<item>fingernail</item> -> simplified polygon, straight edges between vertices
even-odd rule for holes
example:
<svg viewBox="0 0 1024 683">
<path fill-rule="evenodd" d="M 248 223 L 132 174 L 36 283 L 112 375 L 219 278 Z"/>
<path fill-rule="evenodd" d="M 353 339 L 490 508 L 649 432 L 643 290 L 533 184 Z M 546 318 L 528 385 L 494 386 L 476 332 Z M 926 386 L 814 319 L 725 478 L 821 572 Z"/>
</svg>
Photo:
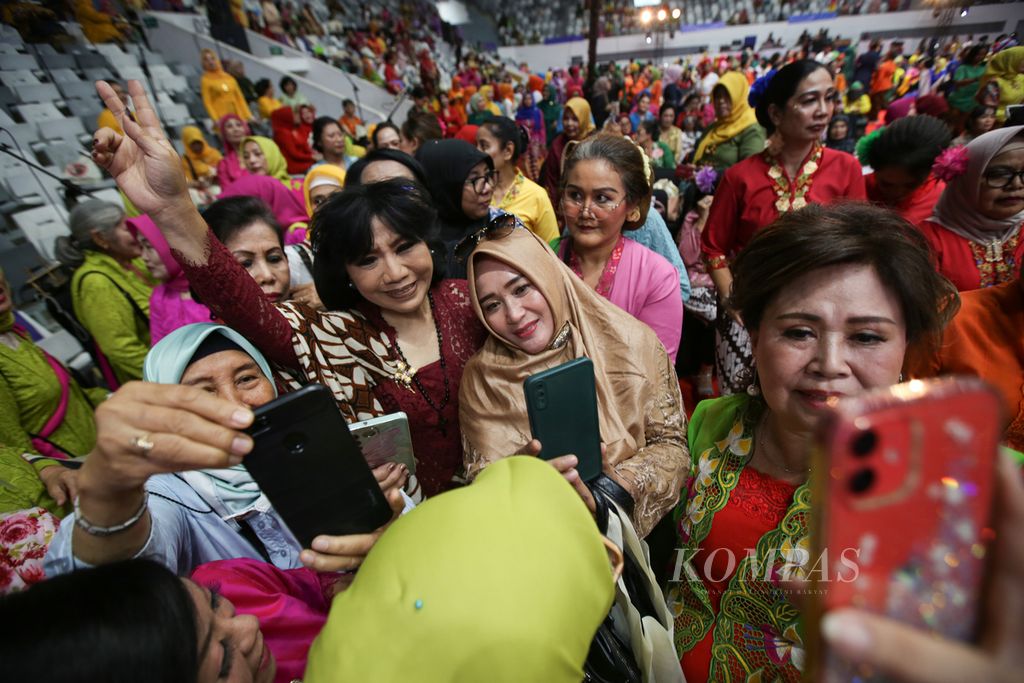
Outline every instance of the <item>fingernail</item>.
<svg viewBox="0 0 1024 683">
<path fill-rule="evenodd" d="M 312 549 L 319 551 L 327 551 L 329 545 L 326 539 L 320 538 L 315 538 L 312 543 Z"/>
<path fill-rule="evenodd" d="M 253 419 L 253 415 L 252 411 L 240 408 L 232 414 L 231 419 L 234 424 L 241 427 L 249 426 Z"/>
<path fill-rule="evenodd" d="M 870 649 L 872 642 L 871 634 L 865 623 L 857 617 L 843 612 L 825 614 L 821 624 L 822 636 L 832 644 L 840 647 L 848 654 L 854 654 L 865 652 Z"/>
<path fill-rule="evenodd" d="M 242 463 L 242 457 L 237 455 L 229 455 L 228 460 L 229 465 L 232 466 Z"/>
<path fill-rule="evenodd" d="M 239 435 L 234 438 L 231 445 L 231 451 L 237 455 L 243 455 L 248 453 L 251 449 L 253 445 L 252 439 L 248 437 Z"/>
</svg>

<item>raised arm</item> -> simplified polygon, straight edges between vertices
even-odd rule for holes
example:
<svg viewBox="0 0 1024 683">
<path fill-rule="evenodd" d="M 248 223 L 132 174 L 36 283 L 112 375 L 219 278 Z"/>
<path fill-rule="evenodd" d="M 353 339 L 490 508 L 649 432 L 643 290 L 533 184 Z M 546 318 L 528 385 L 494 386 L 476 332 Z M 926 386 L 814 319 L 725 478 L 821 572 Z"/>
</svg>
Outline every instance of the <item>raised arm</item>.
<svg viewBox="0 0 1024 683">
<path fill-rule="evenodd" d="M 164 134 L 157 116 L 138 81 L 128 81 L 137 121 L 128 116 L 124 105 L 106 82 L 97 81 L 97 91 L 126 132 L 122 136 L 107 128 L 97 131 L 94 137 L 92 159 L 111 174 L 123 192 L 141 212 L 149 215 L 166 238 L 177 261 L 182 265 L 191 284 L 202 301 L 227 324 L 247 336 L 273 361 L 291 367 L 298 367 L 298 362 L 291 345 L 291 329 L 286 320 L 262 294 L 258 285 L 211 234 L 189 195 L 181 160 Z"/>
</svg>

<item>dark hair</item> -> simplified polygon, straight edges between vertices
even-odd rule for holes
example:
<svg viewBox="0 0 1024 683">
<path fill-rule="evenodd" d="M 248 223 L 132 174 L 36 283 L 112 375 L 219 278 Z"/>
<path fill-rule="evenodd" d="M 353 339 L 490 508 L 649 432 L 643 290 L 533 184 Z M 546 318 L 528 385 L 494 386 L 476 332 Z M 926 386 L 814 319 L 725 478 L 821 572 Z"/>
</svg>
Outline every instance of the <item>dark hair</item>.
<svg viewBox="0 0 1024 683">
<path fill-rule="evenodd" d="M 262 78 L 257 81 L 254 86 L 257 95 L 261 97 L 265 95 L 269 91 L 272 86 L 272 84 L 270 80 L 266 78 Z"/>
<path fill-rule="evenodd" d="M 863 202 L 846 202 L 827 206 L 815 204 L 785 214 L 753 237 L 732 264 L 733 284 L 729 305 L 740 313 L 747 329 L 758 330 L 767 308 L 787 286 L 811 271 L 848 264 L 862 264 L 872 267 L 885 287 L 898 298 L 906 325 L 908 344 L 934 345 L 939 341 L 943 329 L 960 307 L 956 287 L 934 269 L 927 240 L 918 230 L 895 212 Z"/>
<path fill-rule="evenodd" d="M 342 104 L 343 108 L 348 106 L 350 105 L 355 106 L 355 103 L 350 99 L 347 98 L 342 100 Z"/>
<path fill-rule="evenodd" d="M 388 128 L 393 129 L 399 136 L 401 132 L 397 126 L 389 119 L 377 124 L 370 139 L 376 149 L 378 142 L 378 136 L 380 131 Z"/>
<path fill-rule="evenodd" d="M 649 119 L 640 121 L 639 128 L 643 128 L 650 136 L 654 142 L 658 142 L 660 135 L 660 127 L 658 121 Z"/>
<path fill-rule="evenodd" d="M 659 119 L 663 116 L 666 110 L 671 110 L 673 113 L 673 120 L 674 122 L 675 116 L 678 112 L 677 108 L 674 104 L 670 103 L 664 103 L 659 110 L 659 114 L 658 115 Z"/>
<path fill-rule="evenodd" d="M 346 172 L 345 187 L 355 186 L 361 184 L 361 177 L 366 167 L 377 161 L 391 161 L 399 163 L 407 167 L 413 174 L 418 183 L 426 186 L 426 174 L 421 164 L 414 158 L 408 154 L 399 150 L 391 149 L 374 149 L 352 164 Z"/>
<path fill-rule="evenodd" d="M 310 225 L 314 255 L 313 276 L 316 290 L 325 306 L 331 310 L 350 309 L 364 299 L 353 285 L 345 267 L 363 259 L 373 248 L 373 221 L 379 220 L 404 239 L 425 243 L 431 248 L 434 264 L 432 285 L 443 278 L 445 250 L 442 244 L 435 248 L 436 213 L 428 191 L 421 184 L 403 178 L 350 186 L 331 195 L 316 211 Z"/>
<path fill-rule="evenodd" d="M 972 130 L 975 124 L 976 125 L 977 120 L 987 115 L 994 116 L 995 112 L 995 108 L 990 106 L 980 105 L 974 108 L 970 113 L 966 121 L 965 127 Z"/>
<path fill-rule="evenodd" d="M 509 144 L 513 144 L 513 153 L 512 162 L 516 161 L 526 149 L 529 143 L 529 135 L 523 126 L 518 125 L 507 117 L 489 114 L 482 125 L 497 139 L 502 150 Z"/>
<path fill-rule="evenodd" d="M 202 212 L 202 218 L 208 225 L 213 233 L 221 243 L 226 243 L 238 232 L 255 222 L 259 221 L 268 225 L 275 232 L 283 247 L 283 231 L 275 216 L 268 206 L 259 197 L 245 196 L 237 196 L 217 200 Z"/>
<path fill-rule="evenodd" d="M 779 109 L 783 111 L 788 100 L 793 97 L 801 81 L 811 74 L 821 69 L 828 71 L 826 66 L 813 60 L 806 59 L 793 62 L 778 70 L 765 88 L 756 105 L 756 117 L 769 136 L 775 131 L 776 127 L 772 121 L 769 112 L 770 105 L 775 105 Z"/>
<path fill-rule="evenodd" d="M 425 89 L 421 86 L 414 86 L 410 91 L 409 95 L 413 99 L 417 99 L 427 97 L 427 93 Z"/>
<path fill-rule="evenodd" d="M 323 146 L 321 140 L 322 135 L 327 127 L 332 124 L 338 126 L 340 130 L 341 127 L 337 120 L 329 116 L 322 116 L 315 119 L 312 131 L 312 146 L 319 153 L 323 154 Z"/>
<path fill-rule="evenodd" d="M 402 124 L 400 133 L 406 140 L 416 140 L 421 144 L 429 140 L 441 139 L 444 136 L 439 121 L 434 115 L 422 112 L 414 111 L 410 111 L 406 121 Z"/>
<path fill-rule="evenodd" d="M 286 75 L 281 78 L 279 82 L 279 86 L 282 92 L 286 92 L 286 86 L 289 85 L 295 86 L 297 90 L 297 84 L 295 80 L 291 77 Z"/>
<path fill-rule="evenodd" d="M 619 173 L 629 202 L 636 203 L 640 213 L 638 221 L 626 221 L 622 230 L 634 230 L 639 228 L 645 223 L 652 196 L 652 184 L 646 176 L 643 154 L 633 142 L 622 136 L 608 133 L 598 133 L 587 138 L 573 146 L 564 156 L 564 164 L 558 193 L 563 193 L 572 168 L 580 161 L 596 159 L 604 160 L 612 165 Z"/>
<path fill-rule="evenodd" d="M 930 171 L 935 160 L 950 143 L 952 139 L 951 133 L 945 123 L 934 117 L 927 115 L 916 115 L 902 118 L 883 128 L 878 137 L 870 146 L 867 156 L 868 164 L 875 170 L 892 166 L 900 166 L 906 168 L 909 173 L 923 182 Z"/>
<path fill-rule="evenodd" d="M 0 598 L 0 622 L 9 624 L 0 643 L 0 653 L 5 681 L 37 681 L 129 683 L 143 678 L 154 683 L 193 683 L 198 679 L 199 657 L 195 609 L 192 598 L 182 581 L 166 568 L 149 560 L 131 560 L 81 570 L 52 578 L 32 586 L 29 590 Z"/>
</svg>

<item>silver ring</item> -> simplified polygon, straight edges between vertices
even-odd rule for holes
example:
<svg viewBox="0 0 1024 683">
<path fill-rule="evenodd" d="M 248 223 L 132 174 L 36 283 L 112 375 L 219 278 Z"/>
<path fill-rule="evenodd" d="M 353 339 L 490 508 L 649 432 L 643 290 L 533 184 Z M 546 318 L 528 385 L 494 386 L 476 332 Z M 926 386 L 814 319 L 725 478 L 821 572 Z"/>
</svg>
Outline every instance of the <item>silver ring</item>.
<svg viewBox="0 0 1024 683">
<path fill-rule="evenodd" d="M 149 433 L 144 433 L 133 438 L 131 443 L 134 448 L 140 451 L 143 457 L 148 457 L 150 451 L 154 448 L 154 444 Z"/>
</svg>

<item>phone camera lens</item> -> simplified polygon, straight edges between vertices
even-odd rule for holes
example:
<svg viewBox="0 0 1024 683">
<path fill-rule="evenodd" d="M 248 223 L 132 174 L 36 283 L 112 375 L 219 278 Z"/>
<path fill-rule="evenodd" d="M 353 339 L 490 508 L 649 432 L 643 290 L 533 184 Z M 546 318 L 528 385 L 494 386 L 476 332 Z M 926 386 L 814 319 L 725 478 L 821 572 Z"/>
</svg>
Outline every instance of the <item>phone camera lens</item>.
<svg viewBox="0 0 1024 683">
<path fill-rule="evenodd" d="M 865 457 L 871 454 L 876 449 L 878 438 L 874 430 L 868 429 L 863 431 L 854 437 L 851 443 L 851 449 L 853 454 L 858 457 Z"/>
<path fill-rule="evenodd" d="M 873 487 L 876 476 L 874 470 L 868 468 L 864 468 L 856 472 L 851 478 L 848 485 L 851 492 L 858 494 L 865 493 Z"/>
</svg>

